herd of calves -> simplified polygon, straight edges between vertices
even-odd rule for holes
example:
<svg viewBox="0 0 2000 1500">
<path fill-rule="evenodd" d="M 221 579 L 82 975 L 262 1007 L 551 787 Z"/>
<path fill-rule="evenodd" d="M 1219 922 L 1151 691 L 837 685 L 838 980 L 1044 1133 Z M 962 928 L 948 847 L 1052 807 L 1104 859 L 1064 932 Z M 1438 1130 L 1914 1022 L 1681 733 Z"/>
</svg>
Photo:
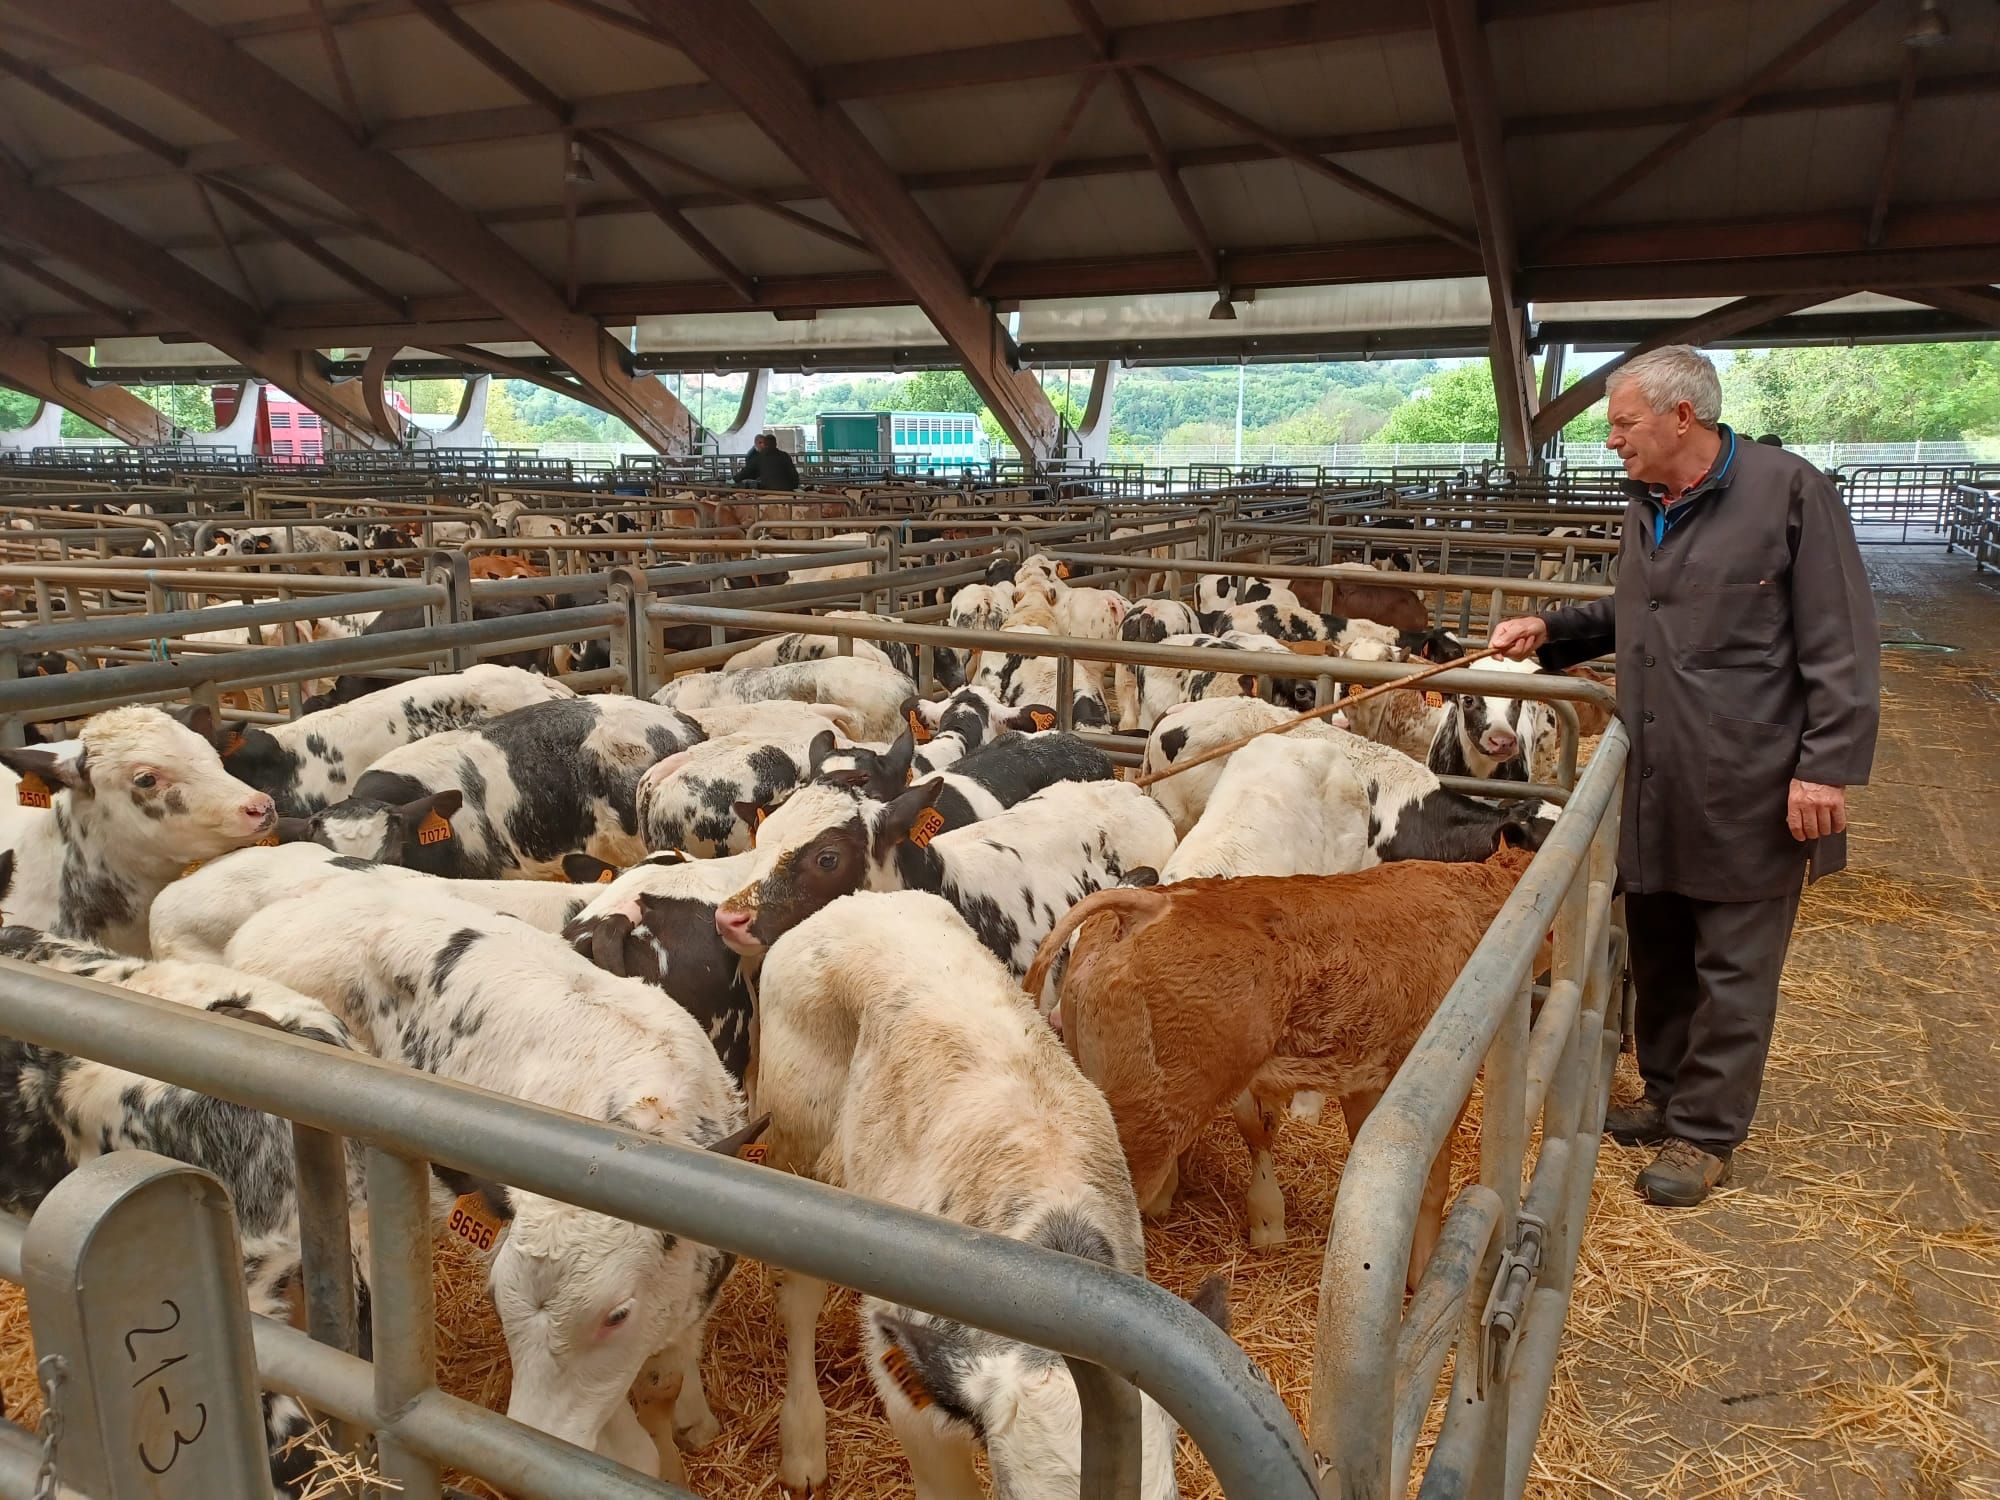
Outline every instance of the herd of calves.
<svg viewBox="0 0 2000 1500">
<path fill-rule="evenodd" d="M 1170 1207 L 1180 1157 L 1219 1111 L 1231 1111 L 1253 1156 L 1248 1234 L 1261 1247 L 1286 1236 L 1271 1144 L 1282 1119 L 1334 1100 L 1358 1129 L 1545 835 L 1555 808 L 1446 791 L 1439 769 L 1529 780 L 1554 736 L 1546 708 L 1504 696 L 1383 694 L 1358 723 L 1318 719 L 1139 790 L 1084 738 L 1053 729 L 1054 662 L 996 646 L 940 665 L 961 687 L 925 698 L 899 650 L 789 636 L 756 644 L 721 671 L 678 678 L 647 702 L 497 665 L 404 681 L 271 728 L 219 721 L 205 709 L 119 708 L 85 721 L 75 740 L 0 753 L 0 953 L 673 1141 L 734 1154 L 760 1134 L 771 1167 L 1143 1275 L 1142 1218 Z M 732 1260 L 717 1249 L 439 1168 L 439 1217 L 458 1199 L 505 1228 L 490 1253 L 489 1285 L 512 1359 L 510 1417 L 670 1480 L 719 1429 L 701 1384 L 703 1330 Z M 29 1208 L 80 1160 L 142 1146 L 216 1171 L 235 1198 L 252 1309 L 291 1318 L 300 1298 L 299 1214 L 287 1123 L 94 1062 L 0 1040 L 1 1192 Z M 944 1318 L 864 1298 L 860 1330 L 874 1383 L 924 1496 L 976 1496 L 978 1451 L 1007 1496 L 1073 1497 L 1079 1488 L 1079 1398 L 1058 1357 Z M 1204 578 L 1195 608 L 1074 585 L 1037 557 L 952 601 L 952 619 L 1002 631 L 1285 649 L 1284 637 L 1379 661 L 1411 649 L 1409 631 L 1310 610 L 1280 584 Z M 1126 681 L 1081 662 L 1077 695 L 1114 696 L 1155 773 L 1295 714 L 1291 683 L 1264 674 L 1144 669 Z M 824 1286 L 790 1272 L 776 1278 L 788 1352 L 780 1479 L 792 1493 L 825 1493 L 828 1461 L 813 1342 Z M 266 1397 L 276 1489 L 295 1494 L 311 1463 L 293 1443 L 307 1417 L 289 1397 Z M 1174 1495 L 1172 1419 L 1144 1402 L 1144 1495 Z M 1439 1158 L 1408 1271 L 1415 1278 L 1434 1242 L 1446 1184 Z M 368 1200 L 356 1160 L 348 1189 L 358 1233 Z"/>
</svg>

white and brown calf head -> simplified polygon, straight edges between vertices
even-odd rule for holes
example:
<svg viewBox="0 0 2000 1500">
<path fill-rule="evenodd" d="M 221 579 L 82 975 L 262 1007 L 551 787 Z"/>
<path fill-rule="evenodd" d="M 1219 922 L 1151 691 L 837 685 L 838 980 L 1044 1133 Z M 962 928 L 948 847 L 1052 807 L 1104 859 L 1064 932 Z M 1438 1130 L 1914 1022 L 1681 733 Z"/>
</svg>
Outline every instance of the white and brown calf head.
<svg viewBox="0 0 2000 1500">
<path fill-rule="evenodd" d="M 1492 694 L 1458 693 L 1451 698 L 1460 738 L 1467 753 L 1493 762 L 1531 764 L 1537 742 L 1549 717 L 1547 708 L 1520 698 Z M 1540 670 L 1536 663 L 1486 660 L 1475 664 L 1470 670 L 1531 676 Z"/>
<path fill-rule="evenodd" d="M 100 714 L 85 722 L 74 756 L 42 748 L 0 749 L 0 760 L 22 778 L 22 799 L 67 793 L 67 814 L 79 824 L 87 823 L 120 857 L 142 864 L 209 859 L 272 833 L 277 817 L 271 797 L 228 774 L 210 740 L 214 725 L 207 709 L 192 710 L 195 727 L 183 725 L 156 707 L 125 707 Z"/>
<path fill-rule="evenodd" d="M 917 784 L 887 803 L 868 799 L 852 787 L 823 783 L 807 785 L 759 826 L 751 878 L 742 889 L 718 906 L 715 924 L 725 943 L 738 954 L 759 955 L 782 935 L 841 896 L 868 888 L 877 871 L 911 835 L 944 787 L 938 780 Z"/>
</svg>

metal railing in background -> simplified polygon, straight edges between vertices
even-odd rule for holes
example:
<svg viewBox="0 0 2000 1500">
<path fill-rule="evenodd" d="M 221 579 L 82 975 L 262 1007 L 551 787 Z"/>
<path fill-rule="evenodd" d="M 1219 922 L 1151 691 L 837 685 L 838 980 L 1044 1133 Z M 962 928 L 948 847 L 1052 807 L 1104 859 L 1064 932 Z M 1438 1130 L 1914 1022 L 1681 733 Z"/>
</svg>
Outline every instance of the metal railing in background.
<svg viewBox="0 0 2000 1500">
<path fill-rule="evenodd" d="M 1550 1388 L 1587 1212 L 1611 1074 L 1622 1031 L 1623 936 L 1613 898 L 1620 797 L 1629 741 L 1615 724 L 1599 745 L 1555 827 L 1358 1134 L 1343 1168 L 1320 1283 L 1309 1437 L 1326 1493 L 1347 1500 L 1401 1500 L 1446 1357 L 1455 1354 L 1450 1402 L 1422 1478 L 1421 1495 L 1431 1499 L 1520 1496 Z M 1405 1278 L 1431 1162 L 1448 1144 L 1478 1078 L 1483 1078 L 1479 1177 L 1449 1207 L 1440 1241 L 1405 1308 Z M 1552 926 L 1555 940 L 1551 983 L 1535 1015 L 1535 960 Z M 1541 1135 L 1525 1193 L 1522 1174 L 1537 1125 Z"/>
<path fill-rule="evenodd" d="M 255 1358 L 264 1383 L 376 1435 L 380 1470 L 406 1500 L 437 1500 L 440 1466 L 460 1467 L 522 1500 L 571 1500 L 580 1494 L 687 1499 L 687 1494 L 439 1391 L 435 1383 L 429 1166 L 432 1162 L 996 1332 L 1093 1367 L 1098 1378 L 1080 1379 L 1086 1473 L 1100 1454 L 1138 1452 L 1138 1407 L 1118 1398 L 1129 1379 L 1175 1416 L 1233 1500 L 1316 1500 L 1317 1490 L 1298 1429 L 1275 1392 L 1239 1347 L 1181 1299 L 1136 1275 L 720 1156 L 488 1092 L 247 1023 L 9 960 L 0 962 L 0 1032 L 60 1052 L 93 1059 L 294 1121 L 300 1198 L 320 1208 L 301 1224 L 316 1342 L 259 1320 Z M 344 1246 L 322 1241 L 321 1227 L 347 1224 L 340 1140 L 366 1146 L 375 1361 L 356 1359 L 327 1318 L 338 1311 L 352 1328 L 355 1296 Z M 1125 1483 L 1101 1490 L 1103 1500 L 1136 1498 L 1136 1465 Z M 21 1269 L 0 1234 L 0 1275 Z"/>
<path fill-rule="evenodd" d="M 1963 482 L 1954 486 L 1947 511 L 1945 538 L 1947 549 L 1972 557 L 1977 571 L 2000 566 L 2000 478 L 1979 483 Z"/>
<path fill-rule="evenodd" d="M 1860 540 L 1865 543 L 1930 543 L 1946 541 L 1956 489 L 1960 484 L 1976 482 L 1982 475 L 2000 476 L 2000 466 L 1965 463 L 1911 463 L 1903 464 L 1853 464 L 1831 471 Z"/>
</svg>

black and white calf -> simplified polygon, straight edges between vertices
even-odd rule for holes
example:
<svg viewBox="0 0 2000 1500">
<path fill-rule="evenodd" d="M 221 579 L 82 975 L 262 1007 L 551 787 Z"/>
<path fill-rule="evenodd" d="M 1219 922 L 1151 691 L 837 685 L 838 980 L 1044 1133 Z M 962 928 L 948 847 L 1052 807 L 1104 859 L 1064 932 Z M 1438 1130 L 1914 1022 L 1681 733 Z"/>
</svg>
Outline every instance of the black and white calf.
<svg viewBox="0 0 2000 1500">
<path fill-rule="evenodd" d="M 702 1026 L 732 1080 L 742 1086 L 749 1063 L 753 999 L 743 973 L 745 962 L 722 942 L 715 920 L 716 903 L 737 889 L 749 874 L 749 854 L 716 859 L 686 860 L 656 855 L 613 880 L 564 928 L 563 935 L 578 952 L 609 973 L 644 981 L 663 990 Z"/>
<path fill-rule="evenodd" d="M 831 636 L 794 633 L 767 638 L 732 657 L 720 670 L 731 673 L 799 662 L 833 659 L 840 655 L 838 642 Z M 915 683 L 921 674 L 920 648 L 903 642 L 856 639 L 851 642 L 852 657 L 884 663 Z M 964 685 L 964 660 L 953 650 L 934 651 L 933 674 L 937 686 L 949 689 Z M 828 610 L 828 617 L 886 621 L 889 617 L 858 611 Z"/>
<path fill-rule="evenodd" d="M 291 1122 L 134 1073 L 12 1039 L 0 1039 L 0 1199 L 16 1211 L 29 1211 L 73 1168 L 114 1150 L 143 1149 L 211 1171 L 226 1185 L 234 1208 L 250 1311 L 282 1321 L 297 1321 L 303 1293 L 298 1199 Z M 324 1005 L 268 980 L 209 965 L 140 960 L 22 926 L 0 928 L 0 957 L 31 963 L 344 1049 L 353 1046 L 347 1029 Z M 302 1407 L 289 1396 L 267 1395 L 262 1398 L 274 1488 L 286 1497 L 301 1493 L 317 1460 L 297 1443 L 312 1426 Z M 355 1245 L 365 1244 L 365 1202 L 359 1151 L 349 1152 L 347 1189 Z M 364 1258 L 356 1255 L 354 1268 L 363 1356 L 370 1354 L 370 1311 Z"/>
<path fill-rule="evenodd" d="M 1075 902 L 1144 865 L 1157 869 L 1173 851 L 1174 837 L 1167 814 L 1138 788 L 1115 780 L 1059 783 L 967 828 L 939 832 L 932 805 L 944 790 L 943 778 L 912 787 L 889 803 L 871 801 L 846 788 L 823 784 L 808 786 L 767 819 L 760 831 L 752 878 L 718 910 L 717 924 L 726 942 L 739 953 L 755 954 L 838 897 L 859 890 L 926 890 L 943 896 L 1016 975 L 1025 973 L 1042 939 Z"/>
<path fill-rule="evenodd" d="M 907 735 L 883 753 L 860 747 L 837 751 L 828 744 L 811 769 L 810 781 L 842 785 L 873 801 L 888 801 L 901 794 L 907 785 L 939 782 L 942 788 L 930 806 L 944 821 L 935 831 L 949 831 L 991 817 L 1041 791 L 1064 782 L 1110 781 L 1116 773 L 1107 755 L 1072 733 L 1036 732 L 1003 735 L 941 769 L 922 772 L 912 765 Z"/>
<path fill-rule="evenodd" d="M 353 570 L 354 564 L 335 555 L 360 551 L 360 542 L 355 536 L 326 526 L 306 524 L 239 527 L 211 532 L 206 556 L 250 559 L 286 554 L 328 554 L 323 560 L 299 561 L 284 565 L 286 571 L 304 574 L 340 576 Z"/>
<path fill-rule="evenodd" d="M 208 859 L 273 834 L 278 818 L 271 797 L 228 775 L 211 742 L 214 722 L 205 709 L 194 710 L 192 729 L 155 707 L 124 707 L 88 719 L 72 754 L 43 748 L 0 749 L 0 760 L 19 777 L 12 805 L 0 809 L 0 848 L 15 854 L 13 889 L 5 910 L 16 922 L 134 954 L 148 954 L 148 911 L 155 897 L 193 860 Z"/>
<path fill-rule="evenodd" d="M 1274 701 L 1301 707 L 1311 707 L 1314 695 L 1311 678 L 1278 675 L 1281 664 L 1266 662 L 1239 671 L 1133 666 L 1131 672 L 1137 711 L 1133 727 L 1149 733 L 1162 715 L 1177 704 L 1214 698 L 1258 696 L 1259 676 L 1270 676 Z M 1161 644 L 1172 646 L 1209 647 L 1265 655 L 1276 654 L 1290 660 L 1294 654 L 1281 642 L 1259 632 L 1234 632 L 1219 636 L 1204 633 L 1167 637 Z"/>
<path fill-rule="evenodd" d="M 357 879 L 272 906 L 246 922 L 228 948 L 229 963 L 319 995 L 383 1055 L 415 1069 L 682 1144 L 734 1150 L 743 1117 L 742 1099 L 696 1020 L 652 985 L 602 972 L 556 937 L 430 889 Z M 514 1375 L 507 1416 L 648 1473 L 684 1482 L 675 1433 L 685 1432 L 696 1447 L 717 1432 L 701 1388 L 699 1356 L 704 1325 L 731 1261 L 720 1251 L 522 1191 L 441 1173 L 455 1190 L 481 1192 L 508 1227 L 493 1253 L 488 1282 L 507 1340 Z M 670 1413 L 652 1391 L 672 1391 Z"/>
<path fill-rule="evenodd" d="M 1429 747 L 1427 763 L 1432 772 L 1527 783 L 1541 743 L 1556 732 L 1553 713 L 1545 704 L 1496 694 L 1457 693 L 1447 697 L 1444 713 Z M 1519 676 L 1539 673 L 1538 663 L 1488 658 L 1471 664 L 1470 670 Z"/>
<path fill-rule="evenodd" d="M 204 864 L 166 888 L 153 903 L 151 921 L 154 951 L 160 957 L 218 964 L 237 929 L 264 907 L 289 897 L 305 895 L 338 881 L 369 878 L 422 885 L 550 933 L 560 932 L 597 895 L 597 887 L 543 881 L 463 879 L 450 881 L 402 867 L 341 855 L 319 844 L 296 842 L 278 846 L 243 849 Z"/>
<path fill-rule="evenodd" d="M 1300 602 L 1289 586 L 1280 581 L 1249 576 L 1210 574 L 1198 579 L 1196 591 L 1196 609 L 1204 617 L 1235 606 L 1263 602 L 1283 603 L 1295 606 Z"/>
<path fill-rule="evenodd" d="M 482 663 L 463 672 L 416 678 L 267 729 L 247 724 L 225 724 L 218 745 L 227 769 L 241 780 L 272 795 L 283 816 L 306 816 L 348 796 L 352 781 L 388 751 L 433 734 L 476 725 L 530 704 L 575 697 L 572 690 L 548 677 L 513 667 Z"/>
<path fill-rule="evenodd" d="M 704 739 L 700 726 L 676 710 L 612 694 L 535 703 L 472 728 L 433 735 L 391 751 L 358 778 L 349 799 L 284 826 L 288 837 L 306 838 L 345 854 L 456 878 L 560 879 L 564 855 L 582 852 L 624 866 L 644 855 L 636 807 L 637 782 L 649 766 Z"/>
<path fill-rule="evenodd" d="M 678 708 L 698 717 L 704 709 L 781 700 L 839 706 L 848 711 L 851 731 L 858 739 L 886 742 L 903 728 L 902 704 L 917 692 L 910 678 L 879 661 L 837 657 L 728 673 L 711 672 L 679 678 L 654 693 L 653 702 Z"/>
<path fill-rule="evenodd" d="M 791 731 L 779 734 L 750 732 L 715 737 L 658 761 L 641 775 L 635 795 L 642 841 L 648 850 L 681 850 L 699 858 L 715 858 L 749 850 L 757 821 L 810 775 L 812 747 L 824 743 L 821 757 L 838 742 L 834 731 L 802 719 Z"/>
</svg>

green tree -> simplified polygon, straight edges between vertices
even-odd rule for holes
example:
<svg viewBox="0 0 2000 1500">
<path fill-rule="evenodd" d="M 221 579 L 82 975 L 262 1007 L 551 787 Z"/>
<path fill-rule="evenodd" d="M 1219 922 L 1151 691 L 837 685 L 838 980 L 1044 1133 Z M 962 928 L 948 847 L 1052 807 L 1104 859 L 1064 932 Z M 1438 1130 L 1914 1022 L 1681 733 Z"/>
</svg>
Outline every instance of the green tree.
<svg viewBox="0 0 2000 1500">
<path fill-rule="evenodd" d="M 40 405 L 39 398 L 7 388 L 0 388 L 0 430 L 12 430 L 27 426 L 34 418 Z"/>
<path fill-rule="evenodd" d="M 565 412 L 534 429 L 536 443 L 592 443 L 603 441 L 599 427 L 578 414 Z"/>
<path fill-rule="evenodd" d="M 1498 406 L 1490 371 L 1484 361 L 1470 361 L 1435 377 L 1422 391 L 1394 411 L 1370 440 L 1379 443 L 1493 443 L 1498 435 Z"/>
<path fill-rule="evenodd" d="M 2000 348 L 1989 342 L 1788 349 L 1739 353 L 1725 375 L 1724 417 L 1745 433 L 1776 432 L 1790 442 L 1883 442 L 1956 439 L 2000 433 Z"/>
</svg>

